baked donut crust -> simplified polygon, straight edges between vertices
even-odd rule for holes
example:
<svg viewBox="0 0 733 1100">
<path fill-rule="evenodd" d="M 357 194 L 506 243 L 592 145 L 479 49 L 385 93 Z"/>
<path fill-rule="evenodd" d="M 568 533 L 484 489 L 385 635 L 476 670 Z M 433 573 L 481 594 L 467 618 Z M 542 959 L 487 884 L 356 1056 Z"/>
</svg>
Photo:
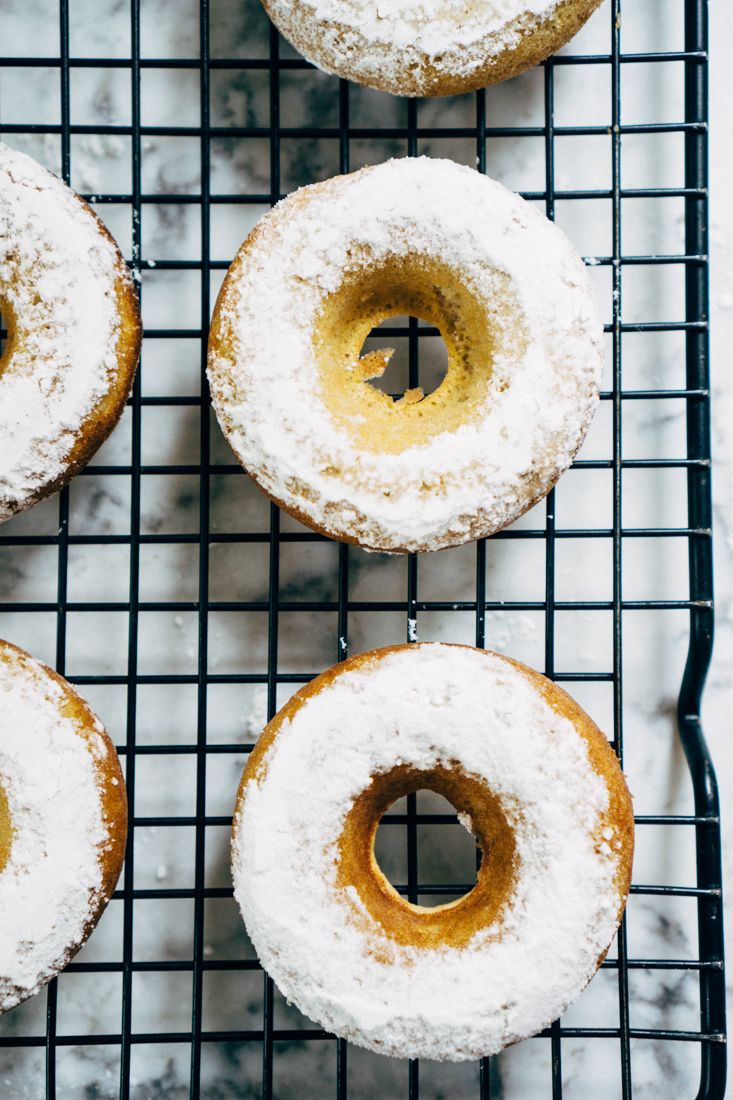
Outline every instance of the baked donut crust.
<svg viewBox="0 0 733 1100">
<path fill-rule="evenodd" d="M 111 234 L 88 204 L 57 177 L 29 157 L 0 143 L 0 311 L 7 323 L 8 339 L 0 363 L 0 399 L 14 409 L 14 421 L 0 419 L 0 522 L 58 491 L 88 463 L 119 421 L 132 388 L 142 340 L 140 310 L 132 276 Z"/>
<path fill-rule="evenodd" d="M 603 960 L 621 918 L 630 887 L 634 837 L 631 799 L 616 757 L 602 731 L 566 692 L 533 670 L 507 658 L 467 646 L 424 644 L 388 647 L 362 654 L 324 672 L 295 694 L 265 728 L 245 768 L 236 800 L 232 844 L 235 895 L 260 959 L 288 998 L 320 1024 L 360 1045 L 395 1056 L 459 1060 L 491 1053 L 546 1026 L 579 994 Z M 402 683 L 414 709 L 424 689 L 426 722 L 443 689 L 439 661 L 446 667 L 445 679 L 461 697 L 460 662 L 476 677 L 494 675 L 499 711 L 524 693 L 551 730 L 545 751 L 559 755 L 577 737 L 585 764 L 605 793 L 593 812 L 591 860 L 603 868 L 607 908 L 589 909 L 588 945 L 568 941 L 552 926 L 544 953 L 556 946 L 563 983 L 546 967 L 541 986 L 533 988 L 531 975 L 514 975 L 520 1007 L 494 1005 L 495 1016 L 481 1020 L 481 992 L 510 965 L 514 907 L 522 894 L 522 879 L 530 865 L 526 834 L 543 815 L 551 819 L 574 789 L 578 795 L 575 829 L 583 831 L 585 786 L 579 774 L 565 785 L 542 792 L 539 819 L 530 805 L 517 807 L 507 789 L 499 789 L 456 757 L 417 767 L 418 752 L 403 729 L 405 710 L 393 716 L 394 700 L 378 678 L 396 660 L 394 684 Z M 374 839 L 381 816 L 396 799 L 424 787 L 448 797 L 476 837 L 483 856 L 475 887 L 460 899 L 432 908 L 413 905 L 395 891 L 375 862 Z M 391 764 L 386 739 L 381 770 L 364 772 L 362 763 L 352 763 L 352 741 L 333 743 L 331 769 L 360 771 L 338 814 L 328 818 L 328 838 L 320 836 L 321 812 L 312 788 L 328 779 L 314 774 L 302 794 L 282 784 L 288 755 L 301 780 L 310 745 L 331 735 L 315 728 L 332 717 L 346 733 L 368 710 L 371 677 L 374 701 L 387 728 L 393 720 Z M 419 969 L 457 971 L 470 984 L 474 968 L 481 974 L 477 996 L 459 984 L 457 1004 L 467 999 L 466 1021 L 443 1020 L 438 1004 L 426 1001 L 426 987 L 439 1002 L 442 996 Z M 289 844 L 300 861 L 298 898 L 307 883 L 331 876 L 328 908 L 319 913 L 293 899 L 294 917 L 287 882 Z M 559 855 L 555 887 L 582 909 L 594 887 L 591 876 L 578 882 L 563 880 Z M 278 824 L 268 820 L 286 789 L 289 800 L 302 801 L 305 820 L 299 833 L 297 806 Z M 349 964 L 343 942 L 354 933 L 353 972 L 342 982 L 328 969 L 331 952 L 341 953 L 334 967 Z M 305 927 L 333 923 L 333 942 L 310 940 Z M 337 713 L 335 690 L 350 680 L 359 711 L 352 712 L 343 691 Z M 406 1003 L 420 1003 L 423 1025 L 405 1019 Z M 536 944 L 519 940 L 519 959 L 533 960 Z M 586 954 L 577 968 L 568 963 L 574 950 Z M 379 719 L 362 736 L 378 739 Z M 269 907 L 267 876 L 278 886 Z M 499 738 L 493 751 L 508 752 L 510 743 Z M 490 969 L 483 967 L 482 954 L 494 950 Z M 552 924 L 554 899 L 547 897 L 547 919 Z M 529 714 L 519 698 L 516 721 Z M 455 714 L 448 705 L 444 721 L 449 725 Z M 545 999 L 544 1014 L 530 1006 Z M 390 986 L 395 985 L 395 1005 L 390 1005 Z M 375 1006 L 383 986 L 385 1003 Z M 500 951 L 506 944 L 508 953 L 503 964 Z M 377 974 L 372 985 L 365 970 Z"/>
<path fill-rule="evenodd" d="M 208 373 L 215 413 L 235 455 L 270 498 L 304 524 L 328 536 L 386 552 L 437 550 L 491 534 L 506 526 L 543 497 L 573 460 L 596 408 L 602 364 L 601 333 L 586 268 L 562 233 L 521 199 L 479 173 L 447 161 L 419 158 L 398 160 L 301 189 L 276 206 L 247 238 L 230 268 L 219 295 L 210 328 Z M 367 383 L 384 371 L 389 353 L 359 354 L 364 340 L 381 321 L 396 314 L 418 315 L 438 327 L 448 348 L 448 372 L 439 387 L 426 397 L 414 389 L 396 402 Z"/>
<path fill-rule="evenodd" d="M 280 31 L 308 60 L 325 71 L 400 96 L 448 96 L 470 91 L 517 76 L 555 53 L 577 33 L 600 4 L 602 0 L 544 0 L 543 4 L 521 0 L 511 3 L 483 0 L 470 3 L 430 2 L 415 0 L 387 4 L 369 0 L 357 4 L 350 0 L 263 0 L 263 5 Z"/>
<path fill-rule="evenodd" d="M 374 775 L 370 784 L 355 801 L 346 818 L 340 839 L 338 880 L 344 888 L 354 888 L 370 914 L 390 939 L 407 946 L 439 950 L 445 946 L 462 947 L 482 928 L 499 924 L 514 885 L 516 865 L 516 849 L 513 832 L 499 800 L 488 787 L 456 765 L 451 768 L 438 766 L 426 771 L 397 764 L 391 771 Z M 413 904 L 397 893 L 379 867 L 375 854 L 375 840 L 381 817 L 397 800 L 421 789 L 432 790 L 449 800 L 460 814 L 465 814 L 483 855 L 475 886 L 461 898 L 442 905 L 427 907 Z"/>
<path fill-rule="evenodd" d="M 11 643 L 0 640 L 0 688 L 3 694 L 3 712 L 0 716 L 0 907 L 5 915 L 0 934 L 0 1013 L 33 995 L 65 968 L 89 937 L 115 889 L 124 860 L 128 818 L 125 784 L 115 747 L 88 704 L 63 677 Z M 60 807 L 52 813 L 62 813 L 65 800 L 74 800 L 82 807 L 81 816 L 73 819 L 93 830 L 93 842 L 74 835 L 71 813 L 58 852 L 69 865 L 54 882 L 63 886 L 57 897 L 47 897 L 53 887 L 44 871 L 54 849 L 55 836 L 43 834 L 51 818 L 43 815 L 49 803 Z M 19 715 L 27 720 L 36 713 L 38 726 L 24 731 L 25 742 L 20 753 L 7 755 L 12 730 L 4 723 Z M 37 832 L 41 846 L 35 845 L 36 863 L 26 866 L 17 854 L 30 827 Z M 45 773 L 58 778 L 71 774 L 81 781 L 77 789 L 65 791 L 43 785 Z M 51 739 L 35 757 L 41 727 L 48 728 Z M 19 942 L 11 942 L 12 930 L 7 927 L 17 920 L 23 925 Z M 64 761 L 74 757 L 73 771 L 63 772 Z M 14 819 L 13 802 L 21 807 L 20 820 Z M 26 899 L 22 914 L 15 908 L 20 898 Z M 31 879 L 44 876 L 35 889 Z M 29 897 L 37 898 L 37 910 L 30 904 Z M 28 941 L 35 929 L 39 939 Z"/>
</svg>

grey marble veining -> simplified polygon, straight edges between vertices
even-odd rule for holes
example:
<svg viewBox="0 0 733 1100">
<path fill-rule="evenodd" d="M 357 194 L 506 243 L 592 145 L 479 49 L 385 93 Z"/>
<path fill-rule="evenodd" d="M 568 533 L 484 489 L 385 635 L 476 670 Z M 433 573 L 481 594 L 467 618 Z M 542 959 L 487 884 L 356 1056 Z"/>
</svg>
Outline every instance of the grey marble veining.
<svg viewBox="0 0 733 1100">
<path fill-rule="evenodd" d="M 688 625 L 685 611 L 627 612 L 623 618 L 625 765 L 638 813 L 692 812 L 689 780 L 674 729 L 674 707 L 686 650 Z M 707 710 L 720 752 L 726 703 L 733 678 L 733 586 L 729 580 L 731 451 L 721 418 L 717 438 L 723 473 L 716 493 L 722 640 Z M 697 952 L 694 901 L 634 895 L 628 907 L 629 954 L 636 957 L 693 958 Z M 633 1028 L 698 1029 L 697 977 L 693 972 L 634 971 L 629 976 Z M 67 672 L 71 675 L 121 675 L 127 672 L 127 613 L 70 612 L 67 629 Z M 119 974 L 68 973 L 59 981 L 59 1033 L 94 1036 L 119 1030 L 122 992 Z M 683 600 L 688 594 L 684 540 L 627 539 L 624 545 L 624 597 Z M 134 812 L 140 817 L 192 815 L 196 796 L 195 756 L 150 754 L 137 758 Z M 195 610 L 140 614 L 138 668 L 148 674 L 196 673 L 199 619 Z M 134 881 L 139 889 L 190 887 L 194 871 L 194 828 L 141 825 L 136 831 Z M 695 1044 L 632 1041 L 633 1094 L 643 1100 L 694 1096 L 700 1058 Z M 136 902 L 133 951 L 138 961 L 191 959 L 193 901 L 165 897 Z M 130 479 L 124 475 L 78 476 L 71 488 L 70 529 L 74 534 L 125 535 L 130 531 Z M 196 685 L 140 685 L 136 739 L 143 745 L 193 744 L 196 737 Z M 133 1032 L 182 1032 L 190 1028 L 191 972 L 136 972 L 133 981 Z M 263 673 L 267 660 L 267 616 L 253 611 L 209 615 L 209 671 Z M 84 193 L 130 193 L 132 144 L 126 135 L 81 134 L 72 137 L 72 184 Z M 624 475 L 624 524 L 682 527 L 687 521 L 683 471 L 631 470 Z M 147 329 L 201 327 L 200 271 L 152 269 L 142 273 L 143 316 Z M 196 534 L 199 520 L 198 476 L 180 474 L 143 477 L 140 530 L 150 534 Z M 76 57 L 130 57 L 128 0 L 71 0 L 71 54 Z M 175 541 L 141 547 L 141 601 L 188 603 L 198 599 L 198 547 Z M 494 541 L 488 545 L 487 590 L 495 601 L 545 599 L 543 541 Z M 263 981 L 257 972 L 205 972 L 202 1026 L 212 1031 L 261 1026 Z M 200 191 L 200 139 L 146 135 L 141 142 L 143 192 L 173 196 Z M 613 579 L 610 539 L 557 541 L 556 599 L 611 600 Z M 127 601 L 130 549 L 125 543 L 69 548 L 70 601 Z M 141 219 L 142 261 L 189 260 L 200 256 L 200 210 L 196 204 L 145 203 Z M 681 66 L 625 65 L 622 95 L 624 122 L 675 121 L 683 115 Z M 571 1100 L 620 1098 L 618 1041 L 563 1040 L 563 1096 Z M 131 124 L 130 69 L 73 68 L 71 120 L 87 125 Z M 151 466 L 199 462 L 199 410 L 191 406 L 144 407 L 141 461 Z M 337 617 L 320 611 L 280 615 L 279 669 L 297 673 L 318 672 L 337 658 Z M 334 1043 L 279 1043 L 274 1061 L 277 1100 L 334 1095 L 336 1067 Z M 199 50 L 198 5 L 191 0 L 142 0 L 142 57 L 196 58 Z M 214 542 L 211 548 L 210 599 L 254 602 L 268 599 L 268 547 Z M 637 401 L 624 408 L 624 452 L 627 457 L 677 456 L 685 452 L 684 404 Z M 265 685 L 214 684 L 209 687 L 208 740 L 243 746 L 256 737 L 268 715 Z M 556 669 L 603 672 L 612 666 L 611 613 L 587 611 L 556 615 Z M 200 125 L 197 71 L 143 69 L 140 106 L 143 127 Z M 212 138 L 211 185 L 214 193 L 270 193 L 269 141 L 265 138 Z M 202 1095 L 208 1100 L 258 1097 L 261 1051 L 258 1044 L 206 1043 L 202 1055 Z M 268 126 L 268 73 L 222 69 L 211 71 L 212 126 Z M 133 1045 L 132 1093 L 136 1100 L 174 1100 L 188 1096 L 190 1046 L 180 1043 Z M 280 595 L 287 601 L 336 600 L 336 545 L 284 543 L 280 563 Z M 90 1045 L 58 1048 L 58 1091 L 63 1100 L 118 1096 L 119 1048 Z M 60 121 L 57 69 L 0 69 L 0 123 Z M 269 26 L 257 0 L 212 0 L 211 56 L 267 58 Z M 199 393 L 199 341 L 146 340 L 140 383 L 144 395 L 195 396 Z M 624 340 L 624 383 L 638 389 L 684 385 L 683 341 L 679 333 L 658 333 Z M 609 72 L 606 66 L 556 68 L 556 124 L 610 124 Z M 678 267 L 624 269 L 624 320 L 663 320 L 684 315 L 683 271 Z M 683 251 L 682 200 L 625 201 L 622 244 L 626 253 Z M 56 548 L 1 546 L 0 602 L 55 602 Z M 693 837 L 680 828 L 639 828 L 635 881 L 694 884 Z M 58 54 L 56 0 L 4 0 L 0 49 L 9 56 Z M 550 1045 L 533 1038 L 491 1060 L 491 1095 L 512 1100 L 550 1096 Z M 282 127 L 338 126 L 337 81 L 318 72 L 285 72 L 280 85 Z M 214 534 L 269 530 L 269 505 L 245 476 L 212 473 L 210 525 Z M 557 526 L 610 527 L 612 502 L 609 470 L 572 470 L 555 493 Z M 679 134 L 624 138 L 622 172 L 626 186 L 680 185 L 683 168 Z M 681 48 L 681 0 L 644 0 L 624 8 L 623 50 Z M 556 137 L 556 188 L 610 186 L 611 143 L 603 137 Z M 475 598 L 476 547 L 468 546 L 420 559 L 419 598 L 462 601 Z M 488 171 L 512 188 L 544 189 L 544 138 L 531 136 L 488 141 Z M 487 645 L 542 668 L 545 644 L 543 612 L 498 610 L 487 616 Z M 352 600 L 404 600 L 405 560 L 353 550 L 349 552 Z M 556 219 L 587 258 L 611 253 L 611 204 L 603 201 L 557 202 Z M 487 94 L 490 125 L 543 125 L 543 75 L 531 72 Z M 338 140 L 282 138 L 282 191 L 338 172 Z M 349 1095 L 355 1100 L 406 1095 L 407 1065 L 353 1049 L 349 1054 Z M 254 956 L 231 898 L 205 903 L 205 955 L 213 960 Z M 0 1047 L 0 1094 L 30 1100 L 43 1096 L 43 1049 Z M 562 1020 L 568 1026 L 619 1026 L 616 972 L 603 970 Z M 226 262 L 268 206 L 264 203 L 212 206 L 211 257 Z M 55 613 L 11 611 L 0 614 L 0 633 L 53 663 L 56 634 Z M 420 1068 L 423 1100 L 467 1100 L 478 1095 L 478 1067 L 425 1064 Z M 243 750 L 208 757 L 206 814 L 227 816 L 246 756 Z M 406 124 L 405 102 L 355 86 L 349 90 L 352 127 L 387 128 Z M 350 652 L 405 639 L 404 615 L 360 610 L 349 617 Z M 122 904 L 113 901 L 79 959 L 105 962 L 122 958 Z M 474 642 L 474 613 L 420 613 L 419 639 Z M 119 744 L 125 741 L 126 695 L 124 684 L 83 689 Z M 423 127 L 473 126 L 474 98 L 420 102 L 417 115 Z M 426 844 L 426 875 L 447 881 L 466 857 L 458 831 L 446 829 L 440 843 Z M 44 1034 L 46 998 L 44 993 L 0 1019 L 0 1036 Z M 210 826 L 206 838 L 206 885 L 229 886 L 226 826 Z M 577 683 L 572 692 L 607 731 L 614 725 L 610 683 Z M 4 525 L 3 534 L 54 534 L 59 510 L 54 499 Z M 351 140 L 351 168 L 406 152 L 401 141 L 389 137 Z M 10 141 L 58 171 L 61 151 L 57 135 L 13 134 Z M 130 460 L 130 410 L 91 466 L 126 465 Z M 720 224 L 726 268 L 716 304 L 722 330 L 731 336 L 730 214 Z M 607 50 L 609 13 L 605 4 L 569 48 L 574 53 Z M 420 152 L 475 163 L 474 139 L 421 138 Z M 580 457 L 607 458 L 611 448 L 611 407 L 603 404 Z M 131 252 L 131 207 L 123 203 L 96 207 L 127 255 Z M 276 993 L 275 1026 L 308 1027 L 308 1022 Z M 610 319 L 610 269 L 590 269 L 605 317 Z M 398 879 L 402 872 L 399 841 L 382 838 L 382 863 Z M 231 456 L 212 417 L 212 463 L 230 463 Z M 733 388 L 719 369 L 715 401 L 730 410 Z M 516 527 L 544 527 L 543 504 Z M 211 275 L 212 302 L 224 272 Z M 283 531 L 299 529 L 283 516 Z"/>
</svg>

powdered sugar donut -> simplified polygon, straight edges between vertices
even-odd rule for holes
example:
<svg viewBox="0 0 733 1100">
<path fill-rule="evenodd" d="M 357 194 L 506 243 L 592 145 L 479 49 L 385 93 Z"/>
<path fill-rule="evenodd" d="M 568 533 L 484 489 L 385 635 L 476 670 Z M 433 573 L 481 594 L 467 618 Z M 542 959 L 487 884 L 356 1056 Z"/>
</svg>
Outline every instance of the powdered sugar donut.
<svg viewBox="0 0 733 1100">
<path fill-rule="evenodd" d="M 601 731 L 567 694 L 539 674 L 502 656 L 461 646 L 426 644 L 375 650 L 334 667 L 299 691 L 267 726 L 245 768 L 235 810 L 232 861 L 235 895 L 259 958 L 284 995 L 304 1013 L 339 1036 L 386 1055 L 456 1061 L 488 1055 L 549 1025 L 584 988 L 605 956 L 620 920 L 629 888 L 633 847 L 633 819 L 630 798 L 616 758 Z M 449 798 L 483 849 L 475 887 L 461 899 L 435 908 L 416 907 L 400 897 L 376 866 L 373 840 L 381 815 L 397 798 L 424 787 Z"/>
<path fill-rule="evenodd" d="M 141 331 L 137 300 L 130 274 L 114 241 L 88 205 L 59 179 L 30 158 L 0 143 L 0 311 L 10 334 L 0 362 L 0 522 L 57 490 L 86 464 L 117 423 L 129 394 L 139 353 Z"/>
<path fill-rule="evenodd" d="M 301 521 L 332 537 L 384 551 L 435 550 L 489 534 L 509 524 L 548 492 L 577 452 L 596 406 L 602 365 L 601 334 L 586 269 L 563 233 L 518 196 L 476 172 L 448 161 L 422 158 L 397 160 L 298 190 L 266 215 L 241 247 L 222 287 L 212 321 L 209 348 L 209 375 L 215 411 L 233 450 L 262 489 Z M 413 389 L 397 402 L 365 382 L 383 373 L 389 353 L 359 354 L 366 336 L 383 320 L 397 314 L 415 314 L 439 327 L 448 349 L 448 373 L 439 387 L 427 397 Z"/>
<path fill-rule="evenodd" d="M 281 32 L 308 59 L 323 70 L 385 91 L 408 96 L 436 96 L 457 94 L 510 78 L 539 63 L 571 39 L 599 5 L 602 0 L 263 0 L 264 7 Z"/>
<path fill-rule="evenodd" d="M 8 642 L 0 642 L 0 939 L 0 1012 L 8 1009 L 34 994 L 66 965 L 88 937 L 112 894 L 124 857 L 127 816 L 124 782 L 115 750 L 100 723 L 83 699 L 57 674 Z"/>
</svg>

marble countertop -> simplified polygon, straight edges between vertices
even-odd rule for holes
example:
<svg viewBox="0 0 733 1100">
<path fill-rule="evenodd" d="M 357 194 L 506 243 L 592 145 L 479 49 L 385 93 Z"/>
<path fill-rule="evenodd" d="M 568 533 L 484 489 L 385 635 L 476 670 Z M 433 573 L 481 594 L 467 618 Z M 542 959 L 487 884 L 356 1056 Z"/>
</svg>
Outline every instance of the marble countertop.
<svg viewBox="0 0 733 1100">
<path fill-rule="evenodd" d="M 733 443 L 733 385 L 727 359 L 733 338 L 733 212 L 728 197 L 733 148 L 727 123 L 733 14 L 727 5 L 712 6 L 713 339 L 717 640 L 704 717 L 728 809 L 733 791 L 733 744 L 727 730 L 733 672 Z M 674 708 L 687 646 L 687 611 L 624 612 L 625 767 L 639 813 L 691 813 L 688 776 L 674 726 Z M 198 543 L 174 540 L 142 546 L 140 600 L 180 607 L 140 614 L 138 670 L 152 676 L 197 673 Z M 92 66 L 71 70 L 71 118 L 93 130 L 72 136 L 71 183 L 84 193 L 130 193 L 131 140 L 92 128 L 131 122 L 130 71 Z M 207 759 L 206 813 L 228 816 L 249 743 L 267 720 L 266 685 L 217 683 L 209 687 L 208 740 L 238 747 Z M 691 958 L 697 953 L 694 902 L 637 895 L 628 904 L 629 953 L 636 957 Z M 122 677 L 127 671 L 128 615 L 124 611 L 68 613 L 67 674 Z M 634 970 L 629 975 L 633 1028 L 699 1029 L 696 973 Z M 58 1033 L 93 1037 L 119 1031 L 121 975 L 76 971 L 59 981 Z M 148 753 L 137 758 L 134 811 L 139 817 L 192 815 L 196 809 L 196 760 L 194 754 Z M 687 599 L 686 543 L 681 539 L 625 539 L 624 598 Z M 135 888 L 178 889 L 194 882 L 194 829 L 141 824 L 135 831 Z M 634 1041 L 631 1048 L 635 1098 L 693 1097 L 700 1063 L 695 1044 Z M 135 902 L 134 959 L 179 961 L 191 959 L 193 901 L 166 897 Z M 130 477 L 100 473 L 76 478 L 71 490 L 69 531 L 95 537 L 130 532 Z M 138 688 L 137 741 L 143 745 L 193 744 L 196 737 L 196 685 L 145 684 Z M 142 275 L 143 318 L 147 329 L 197 329 L 201 322 L 200 270 L 154 266 Z M 199 460 L 199 408 L 186 403 L 144 406 L 140 455 L 147 466 L 196 465 Z M 191 973 L 136 971 L 132 991 L 133 1032 L 182 1032 L 190 1028 Z M 209 672 L 263 674 L 267 659 L 267 615 L 212 612 L 209 617 Z M 538 539 L 492 541 L 486 557 L 489 599 L 508 602 L 545 599 L 544 544 Z M 199 520 L 198 477 L 184 473 L 143 477 L 140 522 L 144 534 L 196 534 Z M 176 197 L 200 188 L 200 139 L 151 133 L 142 137 L 142 191 Z M 142 69 L 141 124 L 156 129 L 200 125 L 198 72 L 160 67 Z M 256 972 L 206 971 L 203 991 L 203 1027 L 213 1031 L 262 1026 L 262 976 Z M 129 545 L 74 544 L 69 551 L 69 601 L 127 601 Z M 682 66 L 624 65 L 622 100 L 624 122 L 675 121 L 683 116 Z M 197 204 L 166 201 L 142 205 L 142 260 L 194 260 L 200 256 L 200 211 Z M 610 539 L 562 539 L 557 543 L 556 598 L 610 600 L 613 576 Z M 624 478 L 624 523 L 682 527 L 687 521 L 683 471 L 628 471 Z M 209 598 L 216 601 L 264 601 L 268 590 L 268 544 L 212 543 Z M 71 56 L 129 58 L 128 0 L 71 0 Z M 685 454 L 684 401 L 624 403 L 624 454 L 639 458 Z M 284 611 L 280 616 L 279 668 L 293 674 L 320 671 L 337 659 L 335 614 Z M 287 542 L 280 553 L 280 595 L 287 602 L 336 600 L 338 549 L 334 544 Z M 142 0 L 141 41 L 143 58 L 198 57 L 198 5 L 194 0 Z M 565 1100 L 620 1098 L 617 1040 L 562 1041 Z M 65 1100 L 118 1096 L 119 1047 L 90 1043 L 57 1048 L 58 1095 Z M 611 669 L 611 614 L 592 610 L 556 615 L 556 669 L 595 672 Z M 259 1097 L 261 1049 L 258 1043 L 206 1043 L 201 1064 L 202 1096 L 210 1100 Z M 335 1044 L 290 1041 L 277 1044 L 275 1096 L 281 1100 L 335 1093 Z M 0 68 L 0 124 L 60 121 L 57 68 Z M 140 382 L 144 396 L 195 397 L 199 394 L 200 341 L 147 339 Z M 211 123 L 218 127 L 268 125 L 268 73 L 231 68 L 211 71 Z M 213 191 L 258 194 L 270 191 L 268 139 L 216 136 L 210 145 Z M 56 547 L 0 545 L 0 602 L 56 602 Z M 12 56 L 54 56 L 59 50 L 56 0 L 3 0 L 0 52 Z M 257 0 L 211 0 L 211 52 L 213 57 L 268 57 L 268 24 Z M 189 1043 L 134 1044 L 130 1077 L 135 1100 L 188 1097 Z M 610 78 L 608 66 L 557 67 L 555 109 L 557 125 L 609 124 Z M 624 268 L 624 320 L 661 320 L 684 315 L 682 267 Z M 636 882 L 694 884 L 694 840 L 688 829 L 639 828 Z M 682 201 L 624 200 L 624 252 L 681 252 L 684 232 Z M 492 1059 L 492 1097 L 527 1100 L 550 1095 L 550 1042 L 530 1039 Z M 246 478 L 212 472 L 210 524 L 213 534 L 269 530 L 269 505 Z M 322 73 L 282 72 L 281 126 L 338 126 L 337 82 Z M 683 342 L 672 333 L 625 341 L 625 386 L 640 389 L 684 384 Z M 628 186 L 681 184 L 683 166 L 679 134 L 623 138 L 623 179 Z M 682 0 L 640 0 L 623 6 L 623 51 L 681 48 Z M 556 493 L 558 526 L 610 527 L 611 483 L 606 471 L 571 470 Z M 460 601 L 475 599 L 476 548 L 470 545 L 419 560 L 420 599 Z M 542 611 L 498 609 L 487 613 L 487 645 L 542 669 L 546 655 Z M 610 141 L 604 136 L 556 138 L 556 188 L 609 186 Z M 544 138 L 491 138 L 487 151 L 488 172 L 517 190 L 544 188 Z M 405 599 L 406 561 L 351 549 L 349 598 L 363 602 Z M 487 95 L 491 125 L 543 125 L 543 76 L 532 71 Z M 557 219 L 587 258 L 611 253 L 611 202 L 557 202 Z M 355 1050 L 349 1052 L 349 1097 L 392 1099 L 407 1093 L 407 1065 Z M 338 172 L 338 140 L 282 138 L 282 190 Z M 210 959 L 251 958 L 252 950 L 231 898 L 211 898 L 205 905 L 205 956 Z M 0 1093 L 22 1100 L 43 1098 L 43 1047 L 0 1047 Z M 568 1026 L 618 1027 L 618 985 L 614 970 L 603 970 L 562 1020 Z M 211 258 L 227 262 L 267 205 L 235 203 L 211 207 Z M 54 663 L 56 613 L 7 610 L 0 613 L 0 634 Z M 478 1067 L 423 1064 L 422 1100 L 466 1100 L 478 1096 Z M 349 652 L 405 640 L 405 615 L 365 610 L 349 615 Z M 406 124 L 405 102 L 353 86 L 350 93 L 352 126 L 377 130 Z M 421 612 L 417 625 L 419 640 L 475 641 L 474 612 Z M 79 959 L 89 962 L 121 959 L 122 903 L 113 901 Z M 82 688 L 120 745 L 125 742 L 126 686 L 113 683 Z M 425 127 L 473 126 L 475 100 L 468 97 L 420 103 L 419 121 Z M 426 846 L 425 873 L 448 882 L 468 856 L 457 832 Z M 43 1035 L 47 997 L 43 994 L 0 1019 L 0 1036 Z M 211 825 L 206 836 L 206 884 L 228 887 L 227 827 Z M 2 535 L 53 535 L 59 504 L 52 499 L 3 526 Z M 606 730 L 614 721 L 609 683 L 570 684 L 573 693 Z M 351 168 L 406 152 L 400 141 L 388 136 L 351 140 Z M 61 165 L 58 135 L 13 134 L 6 139 L 56 170 Z M 568 51 L 608 51 L 609 4 L 603 5 Z M 474 164 L 475 138 L 423 138 L 419 151 Z M 130 411 L 92 464 L 107 467 L 130 463 Z M 612 441 L 609 402 L 603 404 L 580 457 L 608 458 Z M 124 203 L 96 207 L 129 257 L 131 249 L 131 209 Z M 607 266 L 590 267 L 604 318 L 610 320 L 611 282 Z M 276 993 L 274 1026 L 298 1029 L 311 1025 Z M 381 859 L 396 881 L 404 874 L 404 849 L 382 837 Z M 212 463 L 230 463 L 229 453 L 212 418 Z M 544 504 L 516 525 L 544 528 Z M 726 885 L 733 881 L 729 823 L 726 819 Z M 224 271 L 212 272 L 212 301 Z M 302 530 L 285 516 L 283 531 Z M 294 687 L 281 684 L 280 705 Z"/>
</svg>

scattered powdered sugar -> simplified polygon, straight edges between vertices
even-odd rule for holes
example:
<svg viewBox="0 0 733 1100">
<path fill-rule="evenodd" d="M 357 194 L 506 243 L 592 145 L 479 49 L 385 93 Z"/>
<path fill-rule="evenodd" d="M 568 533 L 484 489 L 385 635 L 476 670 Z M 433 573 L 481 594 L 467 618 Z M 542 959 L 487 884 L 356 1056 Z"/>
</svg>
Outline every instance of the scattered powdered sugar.
<svg viewBox="0 0 733 1100">
<path fill-rule="evenodd" d="M 238 457 L 270 495 L 336 537 L 353 537 L 372 550 L 437 549 L 490 533 L 510 523 L 549 489 L 572 460 L 595 410 L 602 367 L 601 332 L 586 268 L 563 233 L 518 196 L 474 170 L 443 160 L 419 158 L 393 161 L 296 192 L 266 215 L 248 246 L 246 258 L 227 281 L 217 308 L 222 331 L 232 351 L 210 350 L 209 371 L 214 406 L 223 429 Z M 499 277 L 508 281 L 520 314 L 516 328 L 526 334 L 523 348 L 495 354 L 484 404 L 469 421 L 395 454 L 360 449 L 342 424 L 337 423 L 323 402 L 312 333 L 325 298 L 349 278 L 409 254 L 418 254 L 452 271 L 493 318 Z"/>
<path fill-rule="evenodd" d="M 283 34 L 312 62 L 327 71 L 402 94 L 420 93 L 420 76 L 427 66 L 440 76 L 467 78 L 484 67 L 488 59 L 514 49 L 524 35 L 555 14 L 562 0 L 264 0 L 268 12 Z"/>
<path fill-rule="evenodd" d="M 107 391 L 110 377 L 117 367 L 116 351 L 119 329 L 115 286 L 124 272 L 116 248 L 78 197 L 59 179 L 29 157 L 0 143 L 0 309 L 11 322 L 15 333 L 0 364 L 0 522 L 27 505 L 45 487 L 62 475 L 82 424 Z"/>
<path fill-rule="evenodd" d="M 608 848 L 599 854 L 593 846 L 609 798 L 605 783 L 590 764 L 586 743 L 569 720 L 556 714 L 521 670 L 495 654 L 429 643 L 377 654 L 365 665 L 345 669 L 285 722 L 245 790 L 234 825 L 232 861 L 235 895 L 261 962 L 287 998 L 318 1023 L 358 1044 L 388 1055 L 460 1060 L 492 1053 L 547 1026 L 583 990 L 615 933 L 619 903 L 615 880 L 619 857 Z M 343 889 L 337 882 L 338 841 L 349 808 L 375 775 L 402 763 L 421 770 L 456 764 L 483 781 L 500 800 L 514 833 L 518 865 L 513 893 L 501 916 L 502 927 L 479 930 L 465 946 L 430 950 L 399 945 L 370 916 L 353 889 Z"/>
<path fill-rule="evenodd" d="M 103 884 L 98 852 L 107 839 L 94 760 L 106 754 L 102 738 L 82 738 L 73 719 L 60 713 L 66 698 L 60 685 L 49 677 L 43 666 L 25 655 L 6 654 L 0 662 L 0 784 L 7 798 L 12 834 L 9 858 L 0 877 L 0 1011 L 6 1010 L 37 991 L 66 962 L 69 951 L 79 945 L 93 911 L 94 901 Z"/>
</svg>

